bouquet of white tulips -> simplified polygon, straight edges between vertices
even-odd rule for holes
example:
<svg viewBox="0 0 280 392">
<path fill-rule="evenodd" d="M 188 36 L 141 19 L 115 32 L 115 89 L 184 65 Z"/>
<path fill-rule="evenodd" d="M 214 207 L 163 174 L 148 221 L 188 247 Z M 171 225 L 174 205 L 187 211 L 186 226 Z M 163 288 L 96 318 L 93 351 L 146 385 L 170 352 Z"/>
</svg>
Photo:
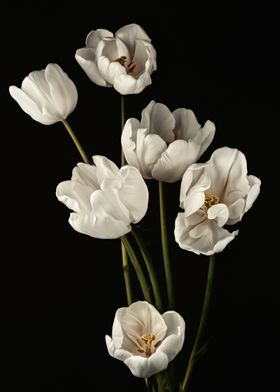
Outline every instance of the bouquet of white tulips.
<svg viewBox="0 0 280 392">
<path fill-rule="evenodd" d="M 234 148 L 222 147 L 214 151 L 206 163 L 196 163 L 211 144 L 215 134 L 215 124 L 209 120 L 201 127 L 192 110 L 182 107 L 172 111 L 164 104 L 151 100 L 137 118 L 125 118 L 125 95 L 141 93 L 152 82 L 151 75 L 157 69 L 156 52 L 147 33 L 138 24 L 130 24 L 119 29 L 115 34 L 105 29 L 91 30 L 86 39 L 86 47 L 77 50 L 75 58 L 92 82 L 99 86 L 112 87 L 120 93 L 122 130 L 120 141 L 122 152 L 122 164 L 120 168 L 104 155 L 94 155 L 90 159 L 66 119 L 77 105 L 78 96 L 76 86 L 58 64 L 50 64 L 43 70 L 31 72 L 23 81 L 21 88 L 10 86 L 10 93 L 24 111 L 37 121 L 47 126 L 62 121 L 80 154 L 81 160 L 73 170 L 71 178 L 57 184 L 56 197 L 71 210 L 69 221 L 74 230 L 98 239 L 121 239 L 122 264 L 127 301 L 124 306 L 116 310 L 112 330 L 105 338 L 108 351 L 111 356 L 125 363 L 134 376 L 146 379 L 143 388 L 153 392 L 185 392 L 190 390 L 190 382 L 195 364 L 206 345 L 204 338 L 215 267 L 215 254 L 221 252 L 238 235 L 238 230 L 231 231 L 228 226 L 237 224 L 251 207 L 259 194 L 261 181 L 256 177 L 247 173 L 247 162 L 243 153 Z M 185 372 L 177 371 L 176 366 L 169 366 L 183 347 L 185 336 L 185 320 L 177 311 L 172 274 L 173 262 L 170 257 L 169 244 L 174 239 L 167 235 L 166 218 L 167 208 L 163 194 L 169 189 L 163 183 L 172 183 L 182 181 L 178 198 L 178 214 L 174 224 L 174 238 L 179 247 L 196 254 L 209 256 L 208 276 L 199 326 L 188 358 L 181 357 L 185 365 Z M 154 262 L 141 235 L 138 224 L 148 211 L 149 193 L 146 181 L 158 181 L 161 249 L 157 250 L 162 261 L 165 281 L 160 283 Z M 141 298 L 135 298 L 131 283 L 132 272 L 137 278 L 142 294 Z"/>
</svg>

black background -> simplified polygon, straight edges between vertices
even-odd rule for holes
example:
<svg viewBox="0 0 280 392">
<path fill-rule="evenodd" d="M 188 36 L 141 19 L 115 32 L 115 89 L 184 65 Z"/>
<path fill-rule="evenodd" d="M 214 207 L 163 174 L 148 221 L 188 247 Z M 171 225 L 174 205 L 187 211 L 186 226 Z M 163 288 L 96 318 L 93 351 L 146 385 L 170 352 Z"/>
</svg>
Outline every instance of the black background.
<svg viewBox="0 0 280 392">
<path fill-rule="evenodd" d="M 150 36 L 157 51 L 158 69 L 152 76 L 153 83 L 140 94 L 126 97 L 126 116 L 139 118 L 141 110 L 153 99 L 166 104 L 172 111 L 180 106 L 193 109 L 201 125 L 209 118 L 217 125 L 215 139 L 200 161 L 207 160 L 216 147 L 226 146 L 239 148 L 247 156 L 249 173 L 262 179 L 261 194 L 241 223 L 239 236 L 219 255 L 208 332 L 212 338 L 207 354 L 196 368 L 192 381 L 191 391 L 236 391 L 277 390 L 276 345 L 279 333 L 276 322 L 279 311 L 278 280 L 278 245 L 279 217 L 278 186 L 279 174 L 277 138 L 278 134 L 279 80 L 279 65 L 276 60 L 278 30 L 273 17 L 274 11 L 267 6 L 262 8 L 233 5 L 220 6 L 209 5 L 173 4 L 150 9 L 151 4 L 121 3 L 95 7 L 80 2 L 74 6 L 62 1 L 57 5 L 33 3 L 28 6 L 9 5 L 2 12 L 2 19 L 8 21 L 8 27 L 2 27 L 1 84 L 2 235 L 1 280 L 1 381 L 4 391 L 16 391 L 19 387 L 31 391 L 79 391 L 144 390 L 144 381 L 132 376 L 128 368 L 108 355 L 103 336 L 110 333 L 115 311 L 125 304 L 119 241 L 101 241 L 76 233 L 67 222 L 70 211 L 55 198 L 55 188 L 59 182 L 70 178 L 71 172 L 80 158 L 62 124 L 43 126 L 26 115 L 9 95 L 8 86 L 12 84 L 19 86 L 26 75 L 33 70 L 45 68 L 48 63 L 56 62 L 65 70 L 77 86 L 79 97 L 78 104 L 69 121 L 89 155 L 102 154 L 119 164 L 120 146 L 120 96 L 115 90 L 98 87 L 91 82 L 74 59 L 75 51 L 84 45 L 86 35 L 91 29 L 106 28 L 114 32 L 124 25 L 134 22 L 140 24 Z M 207 258 L 182 251 L 173 240 L 173 221 L 179 210 L 178 199 L 179 183 L 166 186 L 171 247 L 178 310 L 186 320 L 186 339 L 183 351 L 178 356 L 178 366 L 189 353 L 197 325 L 207 270 Z M 156 184 L 150 181 L 150 203 L 148 213 L 139 227 L 157 260 L 160 275 L 159 242 Z M 142 297 L 136 288 L 135 293 L 138 299 Z"/>
</svg>

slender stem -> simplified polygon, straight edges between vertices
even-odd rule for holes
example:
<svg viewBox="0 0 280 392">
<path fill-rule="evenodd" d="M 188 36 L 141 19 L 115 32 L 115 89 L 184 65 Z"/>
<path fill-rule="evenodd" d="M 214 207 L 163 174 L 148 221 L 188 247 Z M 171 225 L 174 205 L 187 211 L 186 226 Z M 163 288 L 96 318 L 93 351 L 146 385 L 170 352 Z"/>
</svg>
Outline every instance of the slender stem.
<svg viewBox="0 0 280 392">
<path fill-rule="evenodd" d="M 65 119 L 64 121 L 62 121 L 69 134 L 78 150 L 82 158 L 85 163 L 89 163 L 89 160 L 85 152 L 75 134 L 69 124 Z"/>
<path fill-rule="evenodd" d="M 129 258 L 125 247 L 122 241 L 121 243 L 122 261 L 122 265 L 125 284 L 126 294 L 128 304 L 132 303 L 133 299 L 132 298 L 132 292 L 130 276 L 129 269 Z M 124 125 L 125 119 L 125 104 L 124 95 L 121 95 L 121 134 Z M 125 165 L 125 160 L 122 148 L 121 150 L 121 166 Z"/>
<path fill-rule="evenodd" d="M 145 300 L 150 303 L 152 302 L 151 297 L 149 290 L 149 285 L 148 287 L 147 281 L 140 264 L 134 251 L 126 235 L 121 237 L 122 244 L 124 245 L 131 262 L 135 271 L 142 290 L 143 294 Z"/>
<path fill-rule="evenodd" d="M 132 293 L 130 281 L 129 271 L 128 256 L 124 245 L 121 241 L 122 260 L 122 266 L 124 279 L 125 285 L 126 294 L 128 306 L 129 305 L 133 302 L 132 296 Z"/>
<path fill-rule="evenodd" d="M 139 248 L 145 263 L 150 279 L 152 287 L 155 300 L 155 304 L 157 309 L 161 314 L 163 310 L 158 280 L 155 271 L 151 258 L 151 257 L 146 246 L 138 232 L 134 227 L 131 232 L 134 237 Z"/>
<path fill-rule="evenodd" d="M 206 325 L 212 289 L 213 284 L 213 280 L 215 268 L 215 255 L 210 256 L 207 281 L 204 298 L 200 321 L 198 329 L 193 347 L 191 353 L 185 376 L 183 381 L 181 385 L 180 392 L 184 392 L 188 391 L 189 384 L 195 363 L 197 358 L 196 358 L 198 353 L 201 348 L 202 340 L 204 333 Z"/>
<path fill-rule="evenodd" d="M 125 122 L 125 96 L 123 95 L 121 95 L 121 132 L 122 132 Z M 125 165 L 126 163 L 125 157 L 122 149 L 121 152 L 121 166 Z"/>
<path fill-rule="evenodd" d="M 173 288 L 173 283 L 171 267 L 168 244 L 167 229 L 165 211 L 164 195 L 163 184 L 160 180 L 159 182 L 159 194 L 160 214 L 161 236 L 162 248 L 164 267 L 167 287 L 167 291 L 168 303 L 169 309 L 173 309 L 175 305 L 174 293 Z"/>
</svg>

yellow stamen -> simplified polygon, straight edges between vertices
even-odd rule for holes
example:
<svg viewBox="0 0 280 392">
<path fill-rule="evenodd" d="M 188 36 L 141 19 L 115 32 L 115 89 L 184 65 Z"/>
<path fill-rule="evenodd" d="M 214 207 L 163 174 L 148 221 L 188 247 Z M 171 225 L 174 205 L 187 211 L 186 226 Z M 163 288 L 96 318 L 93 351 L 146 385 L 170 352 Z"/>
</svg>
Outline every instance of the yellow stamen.
<svg viewBox="0 0 280 392">
<path fill-rule="evenodd" d="M 219 203 L 219 197 L 213 194 L 206 192 L 205 193 L 205 199 L 204 204 L 200 207 L 200 211 L 201 210 L 206 213 L 209 208 L 214 205 Z"/>
<path fill-rule="evenodd" d="M 145 350 L 142 351 L 146 353 L 145 354 L 148 358 L 152 353 L 152 343 L 156 338 L 156 336 L 154 334 L 150 333 L 149 335 L 145 335 L 141 336 L 141 338 L 144 342 L 145 346 Z"/>
</svg>

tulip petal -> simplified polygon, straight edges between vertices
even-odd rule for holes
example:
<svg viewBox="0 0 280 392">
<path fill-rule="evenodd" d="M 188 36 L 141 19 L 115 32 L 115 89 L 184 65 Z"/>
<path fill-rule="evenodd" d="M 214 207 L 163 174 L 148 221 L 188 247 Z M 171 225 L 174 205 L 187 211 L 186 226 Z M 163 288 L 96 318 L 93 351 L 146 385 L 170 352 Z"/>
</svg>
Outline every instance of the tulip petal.
<svg viewBox="0 0 280 392">
<path fill-rule="evenodd" d="M 172 361 L 179 352 L 182 349 L 185 337 L 185 322 L 183 318 L 176 312 L 172 311 L 166 311 L 162 316 L 164 320 L 167 327 L 167 331 L 166 333 L 167 337 L 163 340 L 162 344 L 159 346 L 158 351 L 163 351 L 167 356 L 169 362 Z"/>
<path fill-rule="evenodd" d="M 119 93 L 124 95 L 131 94 L 137 94 L 141 92 L 144 88 L 152 83 L 150 75 L 147 71 L 142 74 L 136 80 L 133 76 L 126 74 L 121 74 L 114 78 L 114 87 Z"/>
<path fill-rule="evenodd" d="M 230 204 L 247 194 L 249 190 L 249 187 L 247 177 L 247 168 L 246 159 L 243 153 L 235 149 L 225 147 L 215 150 L 210 159 L 210 164 L 208 169 L 211 176 L 212 182 L 210 192 L 220 196 L 220 201 L 226 204 Z"/>
<path fill-rule="evenodd" d="M 163 352 L 158 349 L 155 353 L 148 358 L 145 358 L 141 356 L 132 356 L 123 361 L 127 365 L 134 376 L 142 378 L 147 378 L 167 368 L 168 364 L 168 359 L 167 355 Z"/>
<path fill-rule="evenodd" d="M 89 78 L 89 79 L 95 83 L 100 86 L 105 86 L 109 87 L 109 85 L 108 84 L 100 74 L 95 61 L 96 61 L 96 57 L 94 52 L 93 49 L 89 48 L 81 48 L 76 51 L 75 58 L 79 64 L 85 72 Z"/>
<path fill-rule="evenodd" d="M 187 142 L 183 140 L 176 140 L 171 143 L 154 166 L 152 172 L 152 177 L 162 181 L 171 182 L 169 183 L 175 182 L 181 179 L 186 169 L 190 165 L 196 160 L 199 149 L 198 145 L 190 140 Z"/>
<path fill-rule="evenodd" d="M 158 134 L 165 142 L 170 143 L 174 140 L 174 135 L 173 130 L 175 126 L 175 121 L 174 117 L 166 105 L 159 103 L 155 103 L 155 101 L 151 101 L 149 105 L 142 111 L 141 127 L 148 129 L 151 134 Z"/>
<path fill-rule="evenodd" d="M 187 210 L 186 214 L 190 215 L 199 209 L 205 201 L 205 197 L 204 192 L 210 187 L 211 183 L 211 179 L 206 169 L 208 163 L 204 164 L 194 164 L 189 167 L 184 174 L 181 182 L 180 195 L 180 208 L 186 208 Z M 194 194 L 196 199 L 197 197 L 196 192 L 202 193 L 204 194 L 199 196 L 200 200 L 195 202 L 191 208 L 191 203 L 192 205 L 191 197 L 187 195 L 190 191 Z"/>
<path fill-rule="evenodd" d="M 173 111 L 173 113 L 174 119 L 175 117 L 176 125 L 174 130 L 175 136 L 176 134 L 176 139 L 182 139 L 188 141 L 186 140 L 192 139 L 196 136 L 200 128 L 201 127 L 196 118 L 193 111 L 189 109 L 183 108 L 179 108 Z"/>
<path fill-rule="evenodd" d="M 93 191 L 99 189 L 99 184 L 98 179 L 96 173 L 96 166 L 87 164 L 82 162 L 77 164 L 77 166 L 73 169 L 72 174 L 71 180 L 83 184 L 87 185 L 91 187 Z"/>
<path fill-rule="evenodd" d="M 252 175 L 249 175 L 248 177 L 249 185 L 251 188 L 249 192 L 248 193 L 246 200 L 245 212 L 247 212 L 252 206 L 258 195 L 259 195 L 261 182 L 260 179 Z"/>
<path fill-rule="evenodd" d="M 59 201 L 63 203 L 70 209 L 78 213 L 85 208 L 86 210 L 90 209 L 90 204 L 89 199 L 92 192 L 92 188 L 86 185 L 71 181 L 65 181 L 57 185 L 56 191 L 56 195 Z"/>
<path fill-rule="evenodd" d="M 215 220 L 219 227 L 220 227 L 224 226 L 227 222 L 229 217 L 229 212 L 228 207 L 224 204 L 219 203 L 212 206 L 208 209 L 207 214 L 208 219 L 213 220 Z"/>
<path fill-rule="evenodd" d="M 134 57 L 135 44 L 136 40 L 145 40 L 149 42 L 152 40 L 149 37 L 143 29 L 143 28 L 136 24 L 130 24 L 123 27 L 116 31 L 115 36 L 123 41 L 126 46 L 131 54 L 132 58 Z"/>
<path fill-rule="evenodd" d="M 120 174 L 123 178 L 123 185 L 119 192 L 120 199 L 125 206 L 128 210 L 130 214 L 130 219 L 132 223 L 137 223 L 143 218 L 147 211 L 148 206 L 148 202 L 149 196 L 148 189 L 139 171 L 135 167 L 129 166 L 125 166 L 120 169 Z"/>
<path fill-rule="evenodd" d="M 105 38 L 113 38 L 113 33 L 108 30 L 104 29 L 96 29 L 98 30 L 93 30 L 89 32 L 86 38 L 86 45 L 88 48 L 92 48 L 94 51 L 95 52 L 98 45 L 101 40 Z"/>
<path fill-rule="evenodd" d="M 166 143 L 158 135 L 154 134 L 147 134 L 147 129 L 138 129 L 137 136 L 136 151 L 141 170 L 142 175 L 146 178 L 152 178 L 152 173 L 153 167 L 156 163 L 160 157 L 162 153 L 166 150 Z"/>
<path fill-rule="evenodd" d="M 200 157 L 206 150 L 212 142 L 215 134 L 215 124 L 209 120 L 205 123 L 204 127 L 200 128 L 197 135 L 193 139 L 195 143 L 196 143 L 200 146 L 200 150 L 197 159 L 201 158 Z"/>
<path fill-rule="evenodd" d="M 35 103 L 29 95 L 28 95 L 21 89 L 15 86 L 10 86 L 9 88 L 9 92 L 12 97 L 19 105 L 24 112 L 31 116 L 33 120 L 37 121 L 45 125 L 50 125 L 58 121 L 57 118 L 54 118 L 50 116 L 44 115 L 42 115 L 41 111 L 42 110 L 38 108 L 37 103 L 37 99 Z"/>
<path fill-rule="evenodd" d="M 49 85 L 50 93 L 53 103 L 57 111 L 63 119 L 66 119 L 71 112 L 75 109 L 77 103 L 78 97 L 77 89 L 75 85 L 65 72 L 56 64 L 48 64 L 45 71 L 45 78 Z"/>
<path fill-rule="evenodd" d="M 188 219 L 185 219 L 184 213 L 179 213 L 175 221 L 175 230 L 174 232 L 176 241 L 182 249 L 188 250 L 193 252 L 197 254 L 203 254 L 208 256 L 219 252 L 223 251 L 227 244 L 234 239 L 234 237 L 238 234 L 238 230 L 231 233 L 224 229 L 218 226 L 215 221 L 210 221 L 206 219 L 201 223 L 193 226 L 188 224 Z"/>
<path fill-rule="evenodd" d="M 140 169 L 140 167 L 137 156 L 136 151 L 136 149 L 137 129 L 140 128 L 140 123 L 137 119 L 133 118 L 129 118 L 126 122 L 123 129 L 121 137 L 121 142 L 123 151 L 125 158 L 128 163 L 129 164 L 139 169 Z"/>
</svg>

